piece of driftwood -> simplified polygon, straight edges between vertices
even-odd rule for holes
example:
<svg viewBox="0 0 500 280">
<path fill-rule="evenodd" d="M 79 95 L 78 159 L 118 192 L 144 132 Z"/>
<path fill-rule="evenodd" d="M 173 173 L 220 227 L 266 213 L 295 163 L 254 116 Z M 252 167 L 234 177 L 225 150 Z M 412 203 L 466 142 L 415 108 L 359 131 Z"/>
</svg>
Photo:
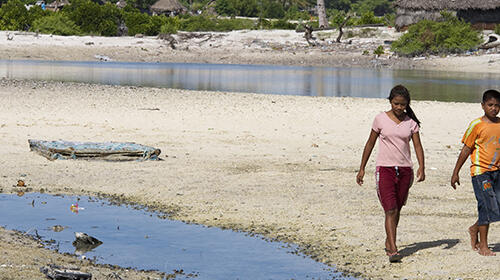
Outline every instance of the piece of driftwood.
<svg viewBox="0 0 500 280">
<path fill-rule="evenodd" d="M 343 27 L 347 22 L 350 18 L 352 16 L 348 15 L 342 23 L 342 24 L 339 25 L 339 34 L 336 40 L 337 43 L 340 43 L 341 42 L 341 38 L 343 35 L 343 31 L 342 29 Z"/>
<path fill-rule="evenodd" d="M 78 268 L 74 269 L 75 268 L 66 268 L 62 267 L 52 264 L 48 265 L 50 266 L 41 267 L 39 270 L 49 278 L 55 280 L 88 280 L 92 279 L 92 274 L 79 271 L 78 272 Z"/>
<path fill-rule="evenodd" d="M 360 28 L 377 27 L 382 27 L 386 25 L 382 24 L 365 24 L 363 25 L 352 25 L 347 27 L 352 28 Z M 313 31 L 321 31 L 334 30 L 339 28 L 337 27 L 330 27 L 326 28 L 313 28 L 312 32 Z M 296 32 L 299 33 L 306 32 L 306 30 L 304 29 L 297 29 Z"/>
<path fill-rule="evenodd" d="M 307 42 L 310 46 L 314 46 L 317 44 L 313 41 L 316 39 L 312 34 L 313 30 L 312 26 L 308 25 L 306 25 L 305 28 L 304 38 L 305 38 Z"/>
<path fill-rule="evenodd" d="M 159 149 L 130 142 L 81 142 L 57 141 L 47 141 L 30 139 L 28 141 L 31 150 L 36 152 L 50 160 L 63 159 L 95 159 L 115 161 L 140 160 L 159 160 L 159 156 L 162 151 Z"/>
</svg>

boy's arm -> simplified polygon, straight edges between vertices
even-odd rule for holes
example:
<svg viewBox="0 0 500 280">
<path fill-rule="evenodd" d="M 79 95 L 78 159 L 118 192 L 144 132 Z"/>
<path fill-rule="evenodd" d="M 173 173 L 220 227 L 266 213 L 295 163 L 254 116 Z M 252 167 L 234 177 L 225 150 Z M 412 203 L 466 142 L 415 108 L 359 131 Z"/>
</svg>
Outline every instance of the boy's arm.
<svg viewBox="0 0 500 280">
<path fill-rule="evenodd" d="M 459 172 L 461 168 L 467 159 L 470 154 L 472 150 L 471 148 L 466 145 L 464 145 L 458 157 L 451 179 L 451 185 L 455 190 L 456 188 L 456 184 L 460 185 L 459 178 Z"/>
<path fill-rule="evenodd" d="M 419 134 L 418 132 L 417 132 L 412 135 L 412 140 L 414 145 L 415 151 L 419 165 L 419 167 L 417 171 L 417 182 L 420 182 L 425 180 L 425 168 L 424 157 L 424 153 Z"/>
<path fill-rule="evenodd" d="M 363 183 L 363 179 L 366 165 L 378 137 L 378 133 L 376 132 L 372 129 L 370 133 L 369 137 L 366 143 L 363 151 L 362 158 L 360 166 L 360 169 L 356 177 L 356 181 L 360 187 Z"/>
</svg>

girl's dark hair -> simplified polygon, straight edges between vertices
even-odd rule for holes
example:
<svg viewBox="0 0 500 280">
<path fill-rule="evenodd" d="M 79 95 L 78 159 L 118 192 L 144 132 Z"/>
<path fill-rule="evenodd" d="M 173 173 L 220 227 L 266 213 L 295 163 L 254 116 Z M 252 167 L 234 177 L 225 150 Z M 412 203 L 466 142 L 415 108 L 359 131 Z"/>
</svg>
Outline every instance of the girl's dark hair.
<svg viewBox="0 0 500 280">
<path fill-rule="evenodd" d="M 489 99 L 493 98 L 497 100 L 498 101 L 500 101 L 500 92 L 499 92 L 496 90 L 491 89 L 486 91 L 483 94 L 482 103 L 484 103 L 488 101 Z"/>
<path fill-rule="evenodd" d="M 411 102 L 410 94 L 407 88 L 402 85 L 396 85 L 391 89 L 389 97 L 388 98 L 391 102 L 393 98 L 397 96 L 401 96 L 406 99 L 407 103 L 406 110 L 407 115 L 413 120 L 420 126 L 420 122 L 418 119 L 410 106 L 410 100 Z"/>
</svg>

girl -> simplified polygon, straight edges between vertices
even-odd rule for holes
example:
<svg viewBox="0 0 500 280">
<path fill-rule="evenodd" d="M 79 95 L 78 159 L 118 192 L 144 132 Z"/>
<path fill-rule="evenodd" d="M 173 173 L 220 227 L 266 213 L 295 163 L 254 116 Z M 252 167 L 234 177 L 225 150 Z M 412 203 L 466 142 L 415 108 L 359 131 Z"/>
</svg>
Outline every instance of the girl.
<svg viewBox="0 0 500 280">
<path fill-rule="evenodd" d="M 357 184 L 362 185 L 366 165 L 377 139 L 380 138 L 378 154 L 376 160 L 376 179 L 377 193 L 385 213 L 385 228 L 386 234 L 385 249 L 390 262 L 399 262 L 401 258 L 396 245 L 396 234 L 402 206 L 406 203 L 409 190 L 413 182 L 413 172 L 409 142 L 412 140 L 419 165 L 417 172 L 417 182 L 425 180 L 424 161 L 424 154 L 420 139 L 419 132 L 420 123 L 410 106 L 410 93 L 403 85 L 397 85 L 392 89 L 388 98 L 391 105 L 391 110 L 379 114 L 375 117 L 370 134 L 363 151 L 360 168 L 356 178 Z"/>
</svg>

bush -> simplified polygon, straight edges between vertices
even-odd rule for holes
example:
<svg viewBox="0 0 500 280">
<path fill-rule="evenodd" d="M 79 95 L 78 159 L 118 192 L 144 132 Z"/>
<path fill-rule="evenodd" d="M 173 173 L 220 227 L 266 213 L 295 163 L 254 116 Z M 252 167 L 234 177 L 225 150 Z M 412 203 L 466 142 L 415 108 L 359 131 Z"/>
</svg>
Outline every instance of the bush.
<svg viewBox="0 0 500 280">
<path fill-rule="evenodd" d="M 363 12 L 362 16 L 358 19 L 356 24 L 358 25 L 373 24 L 381 24 L 385 22 L 384 18 L 375 17 L 374 13 L 371 11 L 369 11 L 364 13 Z"/>
<path fill-rule="evenodd" d="M 295 20 L 308 20 L 310 19 L 310 15 L 308 12 L 304 11 L 300 11 L 297 5 L 293 5 L 286 11 L 285 16 L 286 19 Z"/>
<path fill-rule="evenodd" d="M 384 47 L 381 45 L 380 45 L 372 52 L 376 55 L 380 55 L 384 54 Z"/>
<path fill-rule="evenodd" d="M 371 12 L 373 13 L 377 16 L 382 16 L 385 14 L 394 12 L 391 1 L 385 0 L 363 0 L 352 5 L 353 10 L 354 10 L 359 14 L 363 14 L 367 12 Z"/>
<path fill-rule="evenodd" d="M 160 29 L 160 33 L 163 34 L 175 34 L 177 33 L 180 26 L 180 20 L 176 17 L 169 17 L 161 27 Z"/>
<path fill-rule="evenodd" d="M 271 28 L 274 29 L 282 29 L 295 30 L 297 26 L 297 24 L 291 23 L 284 19 L 279 19 L 281 20 L 273 21 L 271 24 Z"/>
<path fill-rule="evenodd" d="M 65 15 L 61 13 L 55 13 L 51 15 L 44 17 L 38 19 L 33 22 L 32 30 L 47 34 L 64 35 L 80 35 L 81 31 L 78 26 Z"/>
<path fill-rule="evenodd" d="M 453 53 L 460 53 L 475 48 L 481 41 L 479 32 L 473 30 L 469 24 L 450 15 L 443 14 L 444 21 L 440 22 L 436 22 L 428 20 L 423 20 L 409 27 L 408 32 L 399 38 L 397 41 L 393 42 L 391 49 L 399 55 L 408 56 L 414 56 L 426 54 Z"/>
<path fill-rule="evenodd" d="M 133 35 L 140 34 L 145 34 L 147 33 L 149 28 L 150 28 L 150 16 L 144 13 L 142 13 L 138 11 L 135 11 L 131 12 L 126 12 L 124 13 L 124 17 L 125 23 L 128 29 L 128 35 L 135 36 Z"/>
<path fill-rule="evenodd" d="M 24 5 L 20 0 L 10 0 L 1 6 L 0 11 L 0 30 L 26 30 L 30 27 L 31 23 L 29 19 L 29 15 L 27 10 Z"/>
<path fill-rule="evenodd" d="M 257 16 L 259 11 L 257 1 L 255 0 L 218 0 L 216 2 L 215 9 L 218 14 L 230 16 L 242 16 L 253 17 Z"/>
<path fill-rule="evenodd" d="M 121 20 L 121 14 L 119 9 L 114 5 L 110 3 L 107 3 L 102 6 L 89 0 L 73 0 L 72 4 L 64 8 L 63 11 L 71 20 L 77 24 L 82 32 L 88 34 L 94 34 L 106 36 L 116 36 L 118 33 L 118 24 Z"/>
<path fill-rule="evenodd" d="M 279 19 L 284 17 L 285 16 L 285 12 L 283 7 L 281 3 L 279 2 L 267 0 L 268 1 L 264 1 L 262 9 L 263 9 L 263 13 L 262 16 L 266 18 L 274 18 Z"/>
<path fill-rule="evenodd" d="M 181 21 L 181 24 L 180 29 L 186 31 L 192 32 L 199 31 L 212 31 L 216 30 L 216 22 L 213 18 L 205 16 L 194 16 L 190 17 L 185 20 Z"/>
<path fill-rule="evenodd" d="M 220 32 L 236 30 L 249 29 L 254 29 L 256 24 L 253 20 L 247 19 L 218 19 L 220 20 L 216 20 L 216 26 L 214 31 L 220 31 Z"/>
</svg>

